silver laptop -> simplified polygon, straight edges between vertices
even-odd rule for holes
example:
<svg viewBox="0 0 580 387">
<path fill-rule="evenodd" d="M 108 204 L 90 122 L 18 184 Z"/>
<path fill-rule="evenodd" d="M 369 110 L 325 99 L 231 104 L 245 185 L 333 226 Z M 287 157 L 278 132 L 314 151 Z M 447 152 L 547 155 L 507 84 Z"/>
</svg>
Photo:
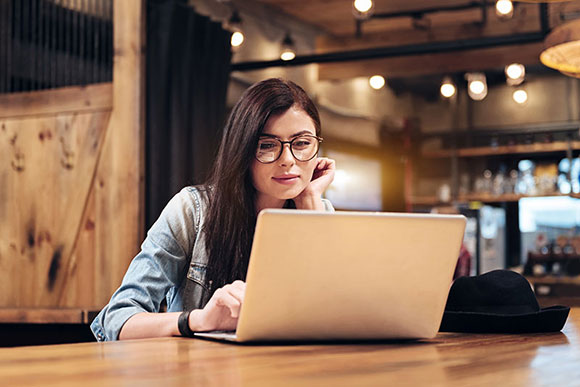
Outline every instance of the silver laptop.
<svg viewBox="0 0 580 387">
<path fill-rule="evenodd" d="M 435 336 L 439 328 L 464 232 L 465 216 L 455 215 L 350 212 L 317 212 L 311 211 L 268 209 L 259 213 L 249 264 L 245 297 L 235 332 L 196 333 L 196 336 L 240 342 L 269 341 L 298 341 L 430 338 Z"/>
</svg>

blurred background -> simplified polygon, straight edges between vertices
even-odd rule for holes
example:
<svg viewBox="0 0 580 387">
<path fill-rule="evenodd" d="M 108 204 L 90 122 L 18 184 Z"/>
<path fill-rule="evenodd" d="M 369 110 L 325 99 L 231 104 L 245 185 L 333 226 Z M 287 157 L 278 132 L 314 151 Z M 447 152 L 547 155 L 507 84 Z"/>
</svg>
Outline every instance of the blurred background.
<svg viewBox="0 0 580 387">
<path fill-rule="evenodd" d="M 267 77 L 284 77 L 301 85 L 315 101 L 321 114 L 324 140 L 321 154 L 337 160 L 336 178 L 325 194 L 338 210 L 461 213 L 467 216 L 462 274 L 473 275 L 505 267 L 525 274 L 542 303 L 579 304 L 580 295 L 580 1 L 403 0 L 239 0 L 0 0 L 0 269 L 0 320 L 6 333 L 1 342 L 14 344 L 13 333 L 49 328 L 56 341 L 88 339 L 86 325 L 114 292 L 146 233 L 169 199 L 185 185 L 202 184 L 212 162 L 227 114 L 248 86 Z M 44 334 L 29 342 L 47 340 Z"/>
</svg>

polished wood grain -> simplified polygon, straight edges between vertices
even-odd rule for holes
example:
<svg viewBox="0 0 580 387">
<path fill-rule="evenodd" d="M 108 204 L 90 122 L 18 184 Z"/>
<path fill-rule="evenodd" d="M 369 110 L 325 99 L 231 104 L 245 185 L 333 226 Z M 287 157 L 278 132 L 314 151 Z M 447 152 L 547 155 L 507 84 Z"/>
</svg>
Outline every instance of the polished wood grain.
<svg viewBox="0 0 580 387">
<path fill-rule="evenodd" d="M 29 92 L 13 93 L 0 95 L 0 119 L 22 117 L 29 117 L 39 115 L 51 115 L 67 113 L 83 113 L 99 111 L 110 111 L 112 107 L 112 83 L 101 83 L 88 85 L 67 87 L 51 90 L 46 90 Z"/>
<path fill-rule="evenodd" d="M 48 110 L 38 109 L 34 104 L 30 107 L 31 117 L 20 117 L 0 120 L 0 154 L 4 155 L 6 162 L 0 165 L 0 268 L 0 306 L 11 308 L 44 308 L 93 306 L 96 302 L 91 288 L 86 286 L 95 271 L 72 272 L 76 261 L 74 252 L 80 228 L 85 228 L 82 221 L 88 195 L 91 191 L 110 115 L 110 111 L 68 112 L 69 102 L 80 93 L 74 88 L 54 92 L 53 98 L 63 97 L 63 113 L 37 114 Z M 67 283 L 72 276 L 79 277 L 79 287 L 68 287 Z M 68 304 L 62 301 L 62 294 L 73 294 L 76 298 Z M 83 258 L 90 261 L 90 256 L 84 253 Z M 48 92 L 43 92 L 43 96 L 47 98 Z"/>
<path fill-rule="evenodd" d="M 64 308 L 58 309 L 50 308 L 46 309 L 40 308 L 0 308 L 0 323 L 22 323 L 45 324 L 59 323 L 76 324 L 87 324 L 91 322 L 89 318 L 90 311 L 76 308 Z"/>
<path fill-rule="evenodd" d="M 94 246 L 100 262 L 91 269 L 99 273 L 99 282 L 95 283 L 95 290 L 99 295 L 96 305 L 103 306 L 114 290 L 119 286 L 129 264 L 138 251 L 140 244 L 144 238 L 144 213 L 145 201 L 144 192 L 145 154 L 145 118 L 144 54 L 145 40 L 144 36 L 145 20 L 144 0 L 114 0 L 114 36 L 113 97 L 114 105 L 100 163 L 99 163 L 94 186 L 95 196 L 92 208 L 87 208 L 89 217 L 94 216 L 95 230 L 86 230 L 92 235 L 84 235 L 87 246 Z"/>
<path fill-rule="evenodd" d="M 24 93 L 0 95 L 0 159 L 6 162 L 0 163 L 0 306 L 0 321 L 6 323 L 87 323 L 87 310 L 100 310 L 119 285 L 129 263 L 138 251 L 144 235 L 144 71 L 144 0 L 114 0 L 114 82 Z"/>
<path fill-rule="evenodd" d="M 451 157 L 455 155 L 459 157 L 471 157 L 497 155 L 524 154 L 546 153 L 559 152 L 565 152 L 569 150 L 580 150 L 580 141 L 556 141 L 549 143 L 519 144 L 517 145 L 504 145 L 493 147 L 489 146 L 462 148 L 455 150 L 451 149 L 433 150 L 426 150 L 422 152 L 422 157 L 435 158 L 442 158 Z"/>
<path fill-rule="evenodd" d="M 390 385 L 471 386 L 531 386 L 540 385 L 561 386 L 578 384 L 580 376 L 580 307 L 573 310 L 562 332 L 545 334 L 504 335 L 441 333 L 434 339 L 416 342 L 392 343 L 313 345 L 265 345 L 243 346 L 186 338 L 171 338 L 138 340 L 123 342 L 73 344 L 63 345 L 0 349 L 0 378 L 14 385 L 24 386 L 35 385 L 83 386 L 102 385 L 212 385 L 227 386 L 324 385 L 333 386 Z"/>
</svg>

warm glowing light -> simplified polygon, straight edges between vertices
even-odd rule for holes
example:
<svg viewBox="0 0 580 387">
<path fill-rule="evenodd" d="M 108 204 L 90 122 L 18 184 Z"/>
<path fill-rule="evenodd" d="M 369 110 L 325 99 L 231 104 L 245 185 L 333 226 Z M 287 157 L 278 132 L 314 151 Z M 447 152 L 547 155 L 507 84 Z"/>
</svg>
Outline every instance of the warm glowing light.
<svg viewBox="0 0 580 387">
<path fill-rule="evenodd" d="M 377 75 L 373 75 L 375 76 L 370 77 L 369 82 L 370 85 L 373 89 L 378 90 L 385 86 L 385 80 L 383 76 Z"/>
<path fill-rule="evenodd" d="M 470 82 L 469 84 L 469 88 L 473 94 L 482 94 L 485 88 L 484 82 L 477 80 L 476 81 Z"/>
<path fill-rule="evenodd" d="M 446 98 L 451 98 L 456 92 L 456 88 L 454 84 L 452 82 L 450 78 L 446 77 L 443 81 L 440 88 L 440 93 Z"/>
<path fill-rule="evenodd" d="M 513 15 L 514 7 L 513 9 L 513 4 L 511 0 L 498 0 L 496 3 L 496 14 L 501 17 L 510 17 Z"/>
<path fill-rule="evenodd" d="M 294 41 L 291 36 L 289 32 L 287 32 L 282 42 L 281 47 L 281 51 L 280 58 L 285 61 L 288 61 L 293 60 L 296 56 L 296 50 Z"/>
<path fill-rule="evenodd" d="M 367 12 L 372 8 L 373 4 L 372 0 L 355 0 L 353 4 L 354 4 L 354 8 L 358 11 L 362 13 L 366 13 Z"/>
<path fill-rule="evenodd" d="M 522 64 L 516 63 L 514 63 L 509 65 L 505 68 L 505 72 L 506 76 L 510 78 L 515 80 L 516 79 L 522 78 L 525 74 L 525 68 Z"/>
<path fill-rule="evenodd" d="M 515 90 L 513 94 L 513 99 L 516 103 L 520 104 L 524 104 L 527 101 L 528 97 L 527 93 L 525 90 L 519 89 L 517 90 Z"/>
<path fill-rule="evenodd" d="M 467 73 L 465 76 L 468 82 L 468 93 L 470 97 L 474 100 L 479 101 L 483 100 L 487 95 L 488 90 L 486 80 L 485 73 Z"/>
<path fill-rule="evenodd" d="M 291 50 L 287 50 L 283 52 L 282 51 L 280 58 L 285 61 L 289 61 L 294 59 L 296 57 L 295 53 Z"/>
<path fill-rule="evenodd" d="M 440 91 L 443 96 L 447 98 L 449 98 L 453 96 L 455 94 L 456 90 L 455 86 L 452 84 L 442 84 L 441 87 Z"/>
<path fill-rule="evenodd" d="M 237 31 L 233 33 L 231 37 L 231 45 L 234 47 L 239 47 L 244 41 L 244 36 L 242 32 L 238 31 Z"/>
</svg>

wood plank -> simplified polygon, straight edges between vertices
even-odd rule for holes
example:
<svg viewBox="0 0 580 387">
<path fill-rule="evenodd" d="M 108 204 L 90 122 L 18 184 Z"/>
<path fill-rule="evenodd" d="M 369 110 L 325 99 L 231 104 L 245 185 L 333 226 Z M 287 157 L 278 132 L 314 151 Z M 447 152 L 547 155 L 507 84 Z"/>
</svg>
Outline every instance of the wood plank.
<svg viewBox="0 0 580 387">
<path fill-rule="evenodd" d="M 384 75 L 387 79 L 387 85 L 389 77 L 405 77 L 436 74 L 446 74 L 469 71 L 482 71 L 492 68 L 501 68 L 510 63 L 517 62 L 527 65 L 539 64 L 539 55 L 543 48 L 542 42 L 515 46 L 506 46 L 475 50 L 468 50 L 451 53 L 443 53 L 407 56 L 345 62 L 319 64 L 319 80 L 338 80 L 359 77 L 366 77 L 378 74 Z"/>
<path fill-rule="evenodd" d="M 193 383 L 221 386 L 388 386 L 531 386 L 535 385 L 556 386 L 576 385 L 580 377 L 580 308 L 572 308 L 562 332 L 529 334 L 483 334 L 439 333 L 434 339 L 403 342 L 348 343 L 285 345 L 257 345 L 235 346 L 204 340 L 177 337 L 102 343 L 87 343 L 11 348 L 0 348 L 0 377 L 14 385 L 23 386 L 37 386 L 42 379 L 42 385 L 75 386 L 132 385 L 158 385 L 179 386 Z"/>
<path fill-rule="evenodd" d="M 110 112 L 96 113 L 71 114 L 0 120 L 0 153 L 8 156 L 7 160 L 14 162 L 19 153 L 22 158 L 22 169 L 18 170 L 9 162 L 1 165 L 0 204 L 0 255 L 0 305 L 15 307 L 56 307 L 66 281 L 68 267 L 97 162 Z"/>
<path fill-rule="evenodd" d="M 84 324 L 88 323 L 88 311 L 81 309 L 71 309 L 73 308 L 59 309 L 29 308 L 0 308 L 0 323 L 21 323 L 44 324 L 57 323 Z"/>
<path fill-rule="evenodd" d="M 363 28 L 363 37 L 357 37 L 353 34 L 341 35 L 319 35 L 316 40 L 316 52 L 321 53 L 381 47 L 390 47 L 426 43 L 484 38 L 526 33 L 540 31 L 539 14 L 537 5 L 524 4 L 523 6 L 526 12 L 520 12 L 519 16 L 505 21 L 498 20 L 491 8 L 488 12 L 488 23 L 483 26 L 455 18 L 457 13 L 447 13 L 452 19 L 442 25 L 435 25 L 428 29 L 419 29 L 408 26 L 392 30 L 386 30 L 373 32 Z M 375 23 L 390 24 L 388 20 L 380 20 Z M 477 10 L 474 20 L 479 20 L 479 10 Z"/>
<path fill-rule="evenodd" d="M 481 193 L 474 193 L 472 194 L 460 195 L 456 198 L 458 202 L 464 202 L 477 201 L 487 203 L 514 202 L 516 202 L 523 198 L 530 198 L 557 197 L 561 197 L 570 196 L 572 195 L 553 193 L 555 194 L 543 195 L 535 195 L 511 194 L 507 194 L 497 195 Z"/>
<path fill-rule="evenodd" d="M 496 195 L 480 193 L 459 195 L 457 198 L 453 198 L 447 203 L 442 202 L 437 196 L 413 196 L 408 199 L 411 204 L 421 206 L 433 206 L 437 205 L 461 202 L 477 202 L 490 203 L 511 202 L 515 202 L 523 198 L 533 198 L 556 197 L 576 197 L 572 194 L 560 194 L 556 193 L 547 195 L 534 195 L 512 194 L 508 194 Z"/>
<path fill-rule="evenodd" d="M 258 0 L 259 3 L 266 4 L 276 10 L 294 16 L 302 21 L 316 26 L 326 31 L 333 36 L 354 36 L 356 30 L 355 19 L 352 12 L 352 2 L 341 0 L 316 0 L 305 2 L 301 0 Z M 374 0 L 374 14 L 406 12 L 467 4 L 470 1 L 442 0 L 432 0 L 428 2 L 419 0 Z M 482 20 L 481 9 L 477 6 L 470 9 L 429 13 L 424 16 L 428 21 L 432 28 L 445 26 L 450 27 L 457 25 L 474 25 Z M 506 25 L 512 28 L 524 25 L 527 16 L 534 13 L 537 15 L 538 4 L 526 4 L 518 3 L 516 12 L 511 20 L 499 20 L 496 16 L 493 4 L 487 7 L 487 24 L 490 30 L 501 28 Z M 398 31 L 411 28 L 414 20 L 409 16 L 381 18 L 372 18 L 364 22 L 362 28 L 364 37 L 369 33 L 381 32 L 385 33 Z"/>
<path fill-rule="evenodd" d="M 131 260 L 137 253 L 144 236 L 144 97 L 145 93 L 144 82 L 144 0 L 114 0 L 114 67 L 113 98 L 114 104 L 101 159 L 97 171 L 95 190 L 95 238 L 97 258 L 102 265 L 98 272 L 98 278 L 103 284 L 103 290 L 108 298 L 119 285 Z M 97 300 L 103 300 L 104 295 L 98 295 Z"/>
<path fill-rule="evenodd" d="M 548 275 L 544 276 L 540 276 L 538 277 L 530 276 L 525 277 L 530 283 L 534 284 L 538 283 L 539 284 L 569 284 L 580 285 L 580 276 L 559 276 Z"/>
<path fill-rule="evenodd" d="M 91 112 L 96 111 L 111 110 L 113 101 L 112 86 L 111 82 L 91 85 L 69 87 L 50 90 L 6 94 L 0 95 L 0 119 L 14 118 L 19 117 L 29 117 L 39 115 L 49 115 L 68 112 Z"/>
<path fill-rule="evenodd" d="M 437 196 L 414 196 L 409 199 L 409 200 L 412 205 L 425 206 L 433 206 L 437 205 L 444 204 Z"/>
<path fill-rule="evenodd" d="M 492 68 L 501 68 L 507 64 L 515 62 L 531 65 L 539 64 L 539 55 L 543 49 L 543 44 L 539 42 L 525 44 L 466 51 L 397 57 L 337 63 L 319 64 L 319 80 L 344 79 L 381 74 L 387 77 L 403 77 L 420 75 L 441 74 L 469 71 L 483 71 Z M 325 35 L 318 38 L 316 44 L 317 53 L 335 52 L 383 47 L 389 47 L 484 38 L 535 32 L 540 31 L 539 10 L 536 4 L 518 4 L 519 11 L 513 19 L 502 21 L 495 16 L 493 8 L 488 9 L 488 20 L 486 25 L 482 26 L 472 23 L 466 23 L 460 19 L 450 19 L 448 23 L 437 25 L 425 30 L 414 28 L 400 28 L 390 31 L 365 32 L 362 38 L 358 38 L 353 35 Z M 553 23 L 561 24 L 561 21 L 553 19 Z M 452 16 L 457 13 L 445 13 Z M 386 24 L 386 19 L 379 21 Z"/>
<path fill-rule="evenodd" d="M 511 145 L 505 145 L 494 147 L 487 146 L 483 147 L 460 148 L 456 150 L 447 149 L 437 150 L 426 150 L 422 152 L 423 157 L 434 158 L 440 158 L 451 157 L 456 154 L 459 157 L 491 156 L 496 155 L 521 154 L 547 153 L 554 152 L 566 152 L 569 148 L 572 150 L 580 150 L 580 141 L 571 141 L 570 143 L 563 141 L 558 141 L 550 143 L 542 143 Z"/>
<path fill-rule="evenodd" d="M 59 298 L 58 305 L 70 307 L 88 307 L 93 306 L 92 309 L 98 309 L 98 306 L 106 302 L 110 296 L 108 288 L 103 287 L 103 281 L 99 274 L 101 271 L 97 269 L 102 265 L 104 255 L 97 255 L 97 251 L 95 231 L 95 180 L 93 180 L 86 202 L 84 213 L 79 226 L 77 238 L 75 242 L 67 270 L 68 273 L 65 278 L 65 283 L 62 288 Z"/>
</svg>

